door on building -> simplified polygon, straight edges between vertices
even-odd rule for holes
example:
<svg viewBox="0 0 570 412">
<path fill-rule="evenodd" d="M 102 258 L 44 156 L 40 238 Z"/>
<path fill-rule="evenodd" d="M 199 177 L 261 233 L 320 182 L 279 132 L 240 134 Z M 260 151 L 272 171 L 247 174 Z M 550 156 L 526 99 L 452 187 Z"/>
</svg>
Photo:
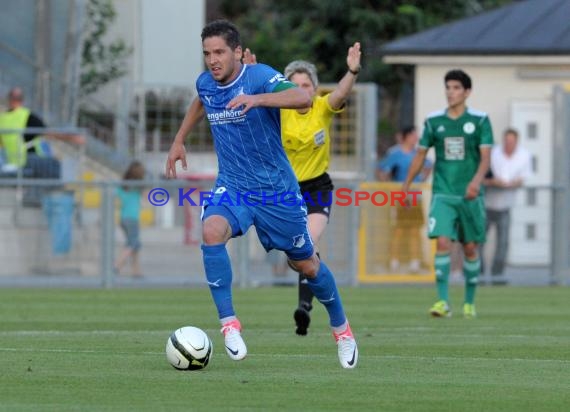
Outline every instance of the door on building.
<svg viewBox="0 0 570 412">
<path fill-rule="evenodd" d="M 518 191 L 515 204 L 511 211 L 510 247 L 508 257 L 508 263 L 516 265 L 549 265 L 551 255 L 551 214 L 552 192 L 549 188 L 552 184 L 553 137 L 552 132 L 552 105 L 550 101 L 535 100 L 531 101 L 514 101 L 511 106 L 511 126 L 519 131 L 519 144 L 531 152 L 533 174 L 525 183 L 525 187 Z"/>
</svg>

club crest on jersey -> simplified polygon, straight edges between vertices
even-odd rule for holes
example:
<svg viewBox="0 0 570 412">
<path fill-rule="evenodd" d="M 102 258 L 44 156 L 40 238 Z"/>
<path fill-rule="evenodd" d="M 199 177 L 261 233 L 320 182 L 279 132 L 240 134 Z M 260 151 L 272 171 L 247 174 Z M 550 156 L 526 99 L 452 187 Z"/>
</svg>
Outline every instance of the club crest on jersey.
<svg viewBox="0 0 570 412">
<path fill-rule="evenodd" d="M 429 218 L 428 227 L 428 232 L 431 233 L 435 229 L 436 223 L 436 219 L 434 217 L 430 217 L 432 218 Z"/>
<path fill-rule="evenodd" d="M 445 131 L 445 127 L 442 125 L 441 125 L 437 128 L 437 132 L 440 133 L 446 132 Z"/>
<path fill-rule="evenodd" d="M 294 236 L 293 239 L 293 246 L 296 248 L 302 248 L 305 244 L 306 242 L 303 234 L 299 234 L 301 235 Z"/>
<path fill-rule="evenodd" d="M 475 126 L 472 122 L 468 122 L 463 125 L 463 131 L 467 134 L 472 134 L 475 130 Z"/>
<path fill-rule="evenodd" d="M 241 87 L 239 87 L 235 96 L 237 97 L 237 96 L 245 94 L 244 91 L 243 86 Z"/>
</svg>

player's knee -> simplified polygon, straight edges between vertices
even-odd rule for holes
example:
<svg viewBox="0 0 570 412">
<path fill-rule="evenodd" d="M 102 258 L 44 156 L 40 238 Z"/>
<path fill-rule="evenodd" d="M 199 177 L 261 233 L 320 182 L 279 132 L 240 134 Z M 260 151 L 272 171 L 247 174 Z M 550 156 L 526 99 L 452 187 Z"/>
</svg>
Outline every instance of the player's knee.
<svg viewBox="0 0 570 412">
<path fill-rule="evenodd" d="M 319 258 L 314 254 L 311 258 L 299 261 L 289 260 L 290 266 L 294 268 L 297 272 L 301 273 L 307 277 L 312 278 L 316 277 L 319 269 Z"/>
<path fill-rule="evenodd" d="M 468 243 L 463 246 L 463 248 L 464 256 L 469 260 L 473 260 L 477 258 L 478 254 L 478 245 L 474 243 Z"/>
<path fill-rule="evenodd" d="M 209 245 L 224 243 L 228 241 L 231 236 L 231 230 L 229 224 L 226 219 L 220 216 L 211 216 L 204 221 L 202 232 L 203 242 L 204 244 Z"/>
<path fill-rule="evenodd" d="M 445 252 L 449 252 L 451 248 L 451 242 L 449 238 L 444 237 L 441 237 L 437 238 L 437 251 L 440 253 Z"/>
</svg>

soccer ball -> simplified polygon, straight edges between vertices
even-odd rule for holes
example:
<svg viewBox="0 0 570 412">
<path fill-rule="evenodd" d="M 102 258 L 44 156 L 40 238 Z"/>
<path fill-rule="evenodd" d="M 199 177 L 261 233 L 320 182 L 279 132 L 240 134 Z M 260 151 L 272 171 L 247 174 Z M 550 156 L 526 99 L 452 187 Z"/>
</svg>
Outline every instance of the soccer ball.
<svg viewBox="0 0 570 412">
<path fill-rule="evenodd" d="M 168 361 L 174 368 L 182 370 L 198 370 L 206 367 L 213 353 L 213 346 L 211 341 L 207 334 L 199 328 L 191 326 L 187 326 L 178 329 L 171 334 L 166 343 L 166 356 Z"/>
</svg>

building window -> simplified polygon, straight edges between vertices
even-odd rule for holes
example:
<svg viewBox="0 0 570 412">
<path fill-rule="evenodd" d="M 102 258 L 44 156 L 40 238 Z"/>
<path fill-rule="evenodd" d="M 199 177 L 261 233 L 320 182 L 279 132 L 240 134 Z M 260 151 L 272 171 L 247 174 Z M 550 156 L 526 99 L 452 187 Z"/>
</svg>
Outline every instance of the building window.
<svg viewBox="0 0 570 412">
<path fill-rule="evenodd" d="M 532 155 L 531 158 L 531 165 L 533 173 L 536 174 L 538 171 L 538 159 L 536 155 Z"/>
<path fill-rule="evenodd" d="M 538 137 L 538 127 L 537 123 L 533 122 L 529 122 L 531 123 L 527 123 L 527 135 L 528 139 L 537 139 Z"/>
<path fill-rule="evenodd" d="M 536 225 L 533 223 L 528 223 L 530 224 L 526 224 L 526 240 L 536 240 Z"/>
<path fill-rule="evenodd" d="M 526 191 L 526 205 L 529 206 L 536 206 L 537 202 L 536 191 L 536 189 L 532 188 L 528 188 Z"/>
</svg>

